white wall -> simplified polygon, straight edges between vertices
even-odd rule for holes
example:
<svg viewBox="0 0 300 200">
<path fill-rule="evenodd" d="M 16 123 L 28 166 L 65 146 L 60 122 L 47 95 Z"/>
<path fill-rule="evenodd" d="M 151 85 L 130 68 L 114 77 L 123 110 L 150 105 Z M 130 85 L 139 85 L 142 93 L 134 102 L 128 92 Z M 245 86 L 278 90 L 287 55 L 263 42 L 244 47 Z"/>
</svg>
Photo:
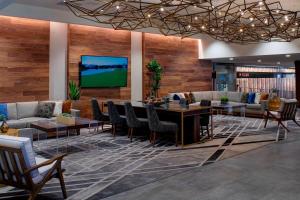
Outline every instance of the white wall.
<svg viewBox="0 0 300 200">
<path fill-rule="evenodd" d="M 67 82 L 67 61 L 68 39 L 68 24 L 55 22 L 50 22 L 50 40 L 49 63 L 49 100 L 62 100 L 66 99 L 67 95 L 67 88 L 66 90 Z"/>
<path fill-rule="evenodd" d="M 272 42 L 268 43 L 250 44 L 243 45 L 235 44 L 230 44 L 225 42 L 214 40 L 210 38 L 202 39 L 199 43 L 199 59 L 214 59 L 221 58 L 236 57 L 255 56 L 270 55 L 287 54 L 291 54 L 300 53 L 300 39 L 296 40 L 292 42 Z"/>
<path fill-rule="evenodd" d="M 143 72 L 142 43 L 142 33 L 138 32 L 131 32 L 131 100 L 136 101 L 141 101 L 142 99 L 142 90 Z"/>
</svg>

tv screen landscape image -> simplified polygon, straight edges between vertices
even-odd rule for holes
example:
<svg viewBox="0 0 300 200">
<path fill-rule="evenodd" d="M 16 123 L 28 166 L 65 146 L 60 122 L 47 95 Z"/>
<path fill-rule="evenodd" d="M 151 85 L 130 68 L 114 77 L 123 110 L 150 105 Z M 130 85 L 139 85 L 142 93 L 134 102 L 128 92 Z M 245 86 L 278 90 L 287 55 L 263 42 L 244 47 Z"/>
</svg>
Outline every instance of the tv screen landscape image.
<svg viewBox="0 0 300 200">
<path fill-rule="evenodd" d="M 84 88 L 89 88 L 112 87 L 127 87 L 127 81 L 128 57 L 120 57 L 98 56 L 89 56 L 85 55 L 81 56 L 80 73 L 80 86 Z"/>
</svg>

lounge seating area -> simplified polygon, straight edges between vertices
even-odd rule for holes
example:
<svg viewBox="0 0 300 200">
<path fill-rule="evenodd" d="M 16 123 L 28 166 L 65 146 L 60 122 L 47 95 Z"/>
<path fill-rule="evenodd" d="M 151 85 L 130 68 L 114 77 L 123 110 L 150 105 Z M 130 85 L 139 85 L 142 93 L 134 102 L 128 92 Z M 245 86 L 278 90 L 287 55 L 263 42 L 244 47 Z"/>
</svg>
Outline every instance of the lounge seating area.
<svg viewBox="0 0 300 200">
<path fill-rule="evenodd" d="M 62 1 L 44 0 L 10 1 L 0 0 L 0 199 L 11 200 L 57 200 L 61 199 L 80 200 L 150 200 L 154 199 L 197 200 L 280 200 L 285 199 L 298 200 L 300 196 L 298 189 L 300 162 L 297 156 L 300 152 L 300 56 L 300 1 L 268 0 L 193 1 L 117 0 L 66 0 Z"/>
</svg>

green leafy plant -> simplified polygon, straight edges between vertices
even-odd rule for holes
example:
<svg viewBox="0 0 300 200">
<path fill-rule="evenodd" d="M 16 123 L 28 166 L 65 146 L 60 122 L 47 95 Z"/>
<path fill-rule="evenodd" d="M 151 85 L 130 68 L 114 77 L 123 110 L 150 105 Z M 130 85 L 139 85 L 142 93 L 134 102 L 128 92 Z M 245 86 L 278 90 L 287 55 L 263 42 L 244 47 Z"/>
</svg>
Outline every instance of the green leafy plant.
<svg viewBox="0 0 300 200">
<path fill-rule="evenodd" d="M 225 96 L 221 97 L 220 101 L 221 99 L 221 104 L 227 104 L 229 100 L 227 96 Z"/>
<path fill-rule="evenodd" d="M 7 120 L 5 115 L 1 114 L 0 115 L 0 123 L 1 121 L 6 122 L 6 120 Z"/>
<path fill-rule="evenodd" d="M 69 98 L 72 100 L 79 100 L 81 95 L 80 93 L 80 89 L 74 81 L 70 81 L 69 84 Z"/>
<path fill-rule="evenodd" d="M 160 87 L 161 75 L 162 77 L 163 70 L 162 66 L 159 64 L 157 60 L 153 59 L 148 63 L 147 67 L 148 69 L 151 73 L 151 96 L 158 97 L 158 91 Z"/>
</svg>

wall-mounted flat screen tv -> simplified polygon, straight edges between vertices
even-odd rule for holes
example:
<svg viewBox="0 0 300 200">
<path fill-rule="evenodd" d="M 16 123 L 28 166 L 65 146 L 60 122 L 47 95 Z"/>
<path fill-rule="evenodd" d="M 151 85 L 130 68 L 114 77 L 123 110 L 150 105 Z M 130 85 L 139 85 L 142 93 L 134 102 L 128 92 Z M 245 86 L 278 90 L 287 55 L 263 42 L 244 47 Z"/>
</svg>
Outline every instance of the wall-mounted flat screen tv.
<svg viewBox="0 0 300 200">
<path fill-rule="evenodd" d="M 95 88 L 116 87 L 126 87 L 127 85 L 128 57 L 120 57 L 98 56 L 94 56 L 84 55 L 81 57 L 80 70 L 79 69 L 80 77 L 80 86 L 83 88 Z"/>
</svg>

